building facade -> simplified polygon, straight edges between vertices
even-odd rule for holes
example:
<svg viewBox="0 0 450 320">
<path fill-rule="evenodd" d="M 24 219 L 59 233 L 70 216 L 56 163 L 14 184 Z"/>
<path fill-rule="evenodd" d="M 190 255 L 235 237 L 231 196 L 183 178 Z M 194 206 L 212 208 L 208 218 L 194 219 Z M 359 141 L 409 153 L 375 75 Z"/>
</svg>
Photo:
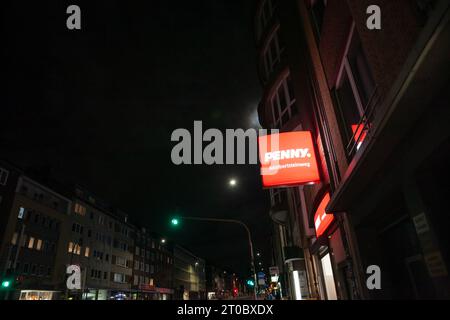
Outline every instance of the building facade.
<svg viewBox="0 0 450 320">
<path fill-rule="evenodd" d="M 280 1 L 264 0 L 257 3 L 255 25 L 260 77 L 264 92 L 258 110 L 260 122 L 264 128 L 276 128 L 283 132 L 306 130 L 312 133 L 321 175 L 321 183 L 271 190 L 272 207 L 270 213 L 274 223 L 274 261 L 281 269 L 287 294 L 292 298 L 339 299 L 385 299 L 448 298 L 450 287 L 448 275 L 449 259 L 447 229 L 449 225 L 441 199 L 450 193 L 444 182 L 450 171 L 444 164 L 448 160 L 450 131 L 445 124 L 450 117 L 448 105 L 449 33 L 449 1 L 420 1 L 300 0 Z M 381 30 L 371 30 L 366 26 L 368 5 L 378 5 L 381 10 Z M 369 266 L 379 266 L 382 280 L 381 289 L 370 289 L 366 283 Z"/>
<path fill-rule="evenodd" d="M 193 300 L 206 299 L 206 276 L 205 261 L 192 253 L 188 250 L 179 245 L 175 245 L 174 250 L 174 274 L 173 278 L 174 284 L 174 298 L 178 300 Z"/>
<path fill-rule="evenodd" d="M 68 215 L 71 207 L 71 200 L 56 192 L 21 174 L 16 180 L 10 182 L 15 182 L 12 204 L 6 211 L 2 212 L 3 218 L 7 220 L 2 237 L 2 243 L 1 264 L 4 277 L 11 279 L 11 285 L 15 290 L 9 293 L 9 298 L 32 299 L 55 299 L 60 297 L 61 292 L 57 290 L 58 286 L 55 267 L 57 264 L 56 259 L 58 246 L 61 242 L 61 232 L 63 223 Z"/>
<path fill-rule="evenodd" d="M 174 277 L 175 272 L 174 243 L 168 239 L 130 222 L 127 215 L 80 186 L 63 186 L 47 181 L 45 185 L 25 175 L 23 171 L 2 160 L 0 164 L 0 208 L 1 230 L 0 255 L 1 281 L 8 280 L 10 287 L 1 291 L 3 299 L 42 300 L 65 299 L 102 300 L 123 300 L 127 299 L 152 300 L 173 300 L 175 284 Z M 178 249 L 178 285 L 186 285 L 186 298 L 205 298 L 204 271 L 205 265 L 204 261 L 183 249 Z M 80 289 L 69 290 L 67 286 L 68 277 L 67 268 L 72 265 L 78 266 L 80 270 Z"/>
<path fill-rule="evenodd" d="M 173 257 L 173 243 L 165 238 L 152 232 L 147 231 L 145 228 L 141 228 L 136 231 L 134 251 L 133 287 L 136 292 L 135 299 L 152 300 L 172 300 L 174 291 L 173 286 L 174 259 Z"/>
</svg>

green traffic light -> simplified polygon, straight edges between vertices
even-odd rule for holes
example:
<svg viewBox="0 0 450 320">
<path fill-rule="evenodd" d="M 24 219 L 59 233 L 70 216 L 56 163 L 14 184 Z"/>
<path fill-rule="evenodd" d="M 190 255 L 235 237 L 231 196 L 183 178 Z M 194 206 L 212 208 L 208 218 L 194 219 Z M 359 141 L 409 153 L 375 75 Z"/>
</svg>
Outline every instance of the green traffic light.
<svg viewBox="0 0 450 320">
<path fill-rule="evenodd" d="M 255 285 L 254 281 L 249 279 L 248 281 L 247 279 L 247 284 L 248 286 L 253 287 Z"/>
<path fill-rule="evenodd" d="M 179 224 L 179 220 L 177 218 L 173 218 L 171 221 L 171 223 L 172 225 L 177 226 Z"/>
<path fill-rule="evenodd" d="M 6 288 L 10 287 L 11 283 L 9 280 L 4 280 L 1 285 L 3 287 L 1 288 Z"/>
</svg>

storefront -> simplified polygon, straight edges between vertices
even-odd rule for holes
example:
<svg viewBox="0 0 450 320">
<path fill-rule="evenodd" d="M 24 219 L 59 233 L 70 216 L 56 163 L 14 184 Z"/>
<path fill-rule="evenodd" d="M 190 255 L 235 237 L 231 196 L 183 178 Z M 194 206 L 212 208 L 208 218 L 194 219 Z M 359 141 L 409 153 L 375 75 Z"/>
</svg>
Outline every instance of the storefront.
<svg viewBox="0 0 450 320">
<path fill-rule="evenodd" d="M 314 222 L 316 233 L 316 239 L 310 248 L 310 251 L 313 258 L 313 264 L 316 271 L 316 275 L 318 284 L 318 291 L 322 300 L 338 300 L 338 295 L 336 290 L 335 277 L 335 271 L 333 267 L 334 260 L 334 256 L 330 240 L 336 236 L 335 233 L 337 228 L 335 219 L 333 214 L 326 214 L 325 209 L 330 199 L 330 195 L 327 191 L 323 196 L 315 212 L 314 218 Z"/>
<path fill-rule="evenodd" d="M 20 293 L 19 300 L 55 300 L 59 299 L 60 295 L 60 292 L 58 291 L 35 290 L 34 290 L 21 290 Z"/>
</svg>

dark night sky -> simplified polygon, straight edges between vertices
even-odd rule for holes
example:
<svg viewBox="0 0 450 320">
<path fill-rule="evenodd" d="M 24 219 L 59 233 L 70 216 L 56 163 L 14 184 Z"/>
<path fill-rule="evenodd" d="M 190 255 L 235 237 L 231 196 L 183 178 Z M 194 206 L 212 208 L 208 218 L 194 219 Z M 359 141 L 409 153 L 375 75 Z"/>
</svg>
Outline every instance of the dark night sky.
<svg viewBox="0 0 450 320">
<path fill-rule="evenodd" d="M 172 130 L 187 127 L 192 133 L 194 120 L 202 120 L 204 128 L 247 128 L 251 126 L 261 92 L 256 71 L 256 53 L 253 37 L 254 1 L 207 0 L 187 1 L 53 1 L 4 1 L 2 17 L 2 77 L 6 82 L 1 102 L 0 157 L 8 159 L 20 166 L 48 166 L 54 176 L 77 182 L 126 211 L 136 221 L 185 245 L 199 255 L 221 266 L 245 273 L 248 266 L 248 249 L 244 230 L 234 226 L 188 222 L 175 231 L 167 223 L 173 213 L 195 216 L 237 218 L 249 223 L 257 246 L 267 258 L 270 230 L 267 193 L 262 191 L 258 166 L 174 166 L 170 158 Z M 66 6 L 77 3 L 82 9 L 82 31 L 69 31 L 66 27 Z M 239 180 L 239 187 L 231 190 L 226 183 L 231 176 Z"/>
</svg>

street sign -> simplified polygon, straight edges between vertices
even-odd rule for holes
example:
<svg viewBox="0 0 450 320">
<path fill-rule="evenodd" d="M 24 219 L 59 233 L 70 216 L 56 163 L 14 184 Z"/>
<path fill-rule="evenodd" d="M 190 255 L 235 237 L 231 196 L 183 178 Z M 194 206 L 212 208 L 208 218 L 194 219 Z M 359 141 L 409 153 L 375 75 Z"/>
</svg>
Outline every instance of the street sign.
<svg viewBox="0 0 450 320">
<path fill-rule="evenodd" d="M 278 266 L 271 266 L 273 267 L 269 267 L 269 272 L 271 276 L 274 276 L 279 275 L 279 271 Z"/>
</svg>

